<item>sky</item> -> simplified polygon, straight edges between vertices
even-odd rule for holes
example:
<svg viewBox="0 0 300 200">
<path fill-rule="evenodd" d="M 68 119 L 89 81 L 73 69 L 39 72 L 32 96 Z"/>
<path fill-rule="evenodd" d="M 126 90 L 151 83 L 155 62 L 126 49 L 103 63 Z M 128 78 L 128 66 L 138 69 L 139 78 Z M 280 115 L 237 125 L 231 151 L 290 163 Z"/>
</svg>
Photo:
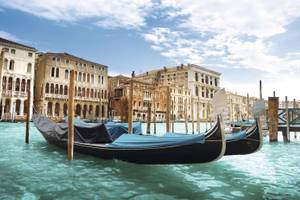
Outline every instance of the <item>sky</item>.
<svg viewBox="0 0 300 200">
<path fill-rule="evenodd" d="M 263 81 L 263 95 L 265 99 L 275 91 L 282 101 L 286 95 L 291 100 L 295 98 L 300 101 L 300 0 L 204 0 L 198 1 L 190 0 L 59 0 L 0 0 L 0 36 L 9 39 L 32 46 L 43 52 L 67 52 L 86 59 L 109 66 L 109 75 L 123 74 L 128 75 L 134 70 L 137 74 L 147 70 L 190 63 L 196 64 L 222 73 L 220 82 L 222 87 L 229 91 L 244 95 L 248 93 L 252 96 L 259 96 L 259 80 Z"/>
</svg>

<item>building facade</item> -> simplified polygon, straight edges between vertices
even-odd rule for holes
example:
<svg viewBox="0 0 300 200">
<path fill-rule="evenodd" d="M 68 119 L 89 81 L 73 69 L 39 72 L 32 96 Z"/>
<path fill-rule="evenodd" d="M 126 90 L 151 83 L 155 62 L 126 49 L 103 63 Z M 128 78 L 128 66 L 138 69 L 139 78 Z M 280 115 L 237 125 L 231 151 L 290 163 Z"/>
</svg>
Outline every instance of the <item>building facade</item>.
<svg viewBox="0 0 300 200">
<path fill-rule="evenodd" d="M 75 115 L 85 119 L 103 119 L 107 118 L 108 106 L 108 67 L 104 65 L 95 63 L 66 53 L 43 53 L 38 56 L 37 60 L 35 88 L 35 94 L 34 103 L 38 111 L 43 114 L 55 119 L 60 119 L 66 116 L 68 111 L 69 78 L 71 70 L 75 70 Z"/>
<path fill-rule="evenodd" d="M 27 101 L 28 95 L 28 90 L 31 94 L 31 98 L 29 108 L 32 108 L 33 102 L 33 87 L 35 78 L 34 69 L 35 65 L 36 49 L 28 46 L 4 39 L 0 37 L 0 48 L 1 52 L 0 57 L 0 117 L 1 120 L 24 120 L 27 113 L 27 109 L 28 105 Z M 30 117 L 32 113 L 32 109 L 29 110 Z"/>
<path fill-rule="evenodd" d="M 184 116 L 184 111 L 187 110 L 187 117 L 189 120 L 196 119 L 199 113 L 200 120 L 208 120 L 212 117 L 210 116 L 211 110 L 211 100 L 213 99 L 214 95 L 220 88 L 220 73 L 197 65 L 190 64 L 171 67 L 165 67 L 161 69 L 149 71 L 142 74 L 136 76 L 137 80 L 142 80 L 152 84 L 155 84 L 159 86 L 169 86 L 171 89 L 171 98 L 173 102 L 173 110 L 174 114 L 173 118 L 176 120 L 183 120 Z"/>
<path fill-rule="evenodd" d="M 171 109 L 171 119 L 178 120 L 184 120 L 187 115 L 188 120 L 197 119 L 197 114 L 199 114 L 201 120 L 208 120 L 211 109 L 210 103 L 216 91 L 219 90 L 219 85 L 220 73 L 195 65 L 189 64 L 173 67 L 165 67 L 161 69 L 149 71 L 142 74 L 138 74 L 134 78 L 136 81 L 134 85 L 133 106 L 134 111 L 133 116 L 133 120 L 140 120 L 144 121 L 147 115 L 148 105 L 149 103 L 151 105 L 152 115 L 152 119 L 154 118 L 153 114 L 154 108 L 156 112 L 156 121 L 165 121 L 166 105 L 166 88 L 169 87 L 173 107 Z M 110 95 L 112 102 L 116 102 L 122 99 L 123 96 L 128 98 L 129 90 L 129 77 L 119 76 L 111 77 L 109 87 L 111 92 Z M 112 103 L 111 107 L 116 108 L 115 104 Z M 118 112 L 113 114 L 116 116 Z"/>
<path fill-rule="evenodd" d="M 245 120 L 249 119 L 253 119 L 252 108 L 254 104 L 258 99 L 259 98 L 253 97 L 249 97 L 248 101 L 247 98 L 247 96 L 240 95 L 236 93 L 228 92 L 226 92 L 227 100 L 227 112 L 225 113 L 224 120 L 232 121 Z"/>
</svg>

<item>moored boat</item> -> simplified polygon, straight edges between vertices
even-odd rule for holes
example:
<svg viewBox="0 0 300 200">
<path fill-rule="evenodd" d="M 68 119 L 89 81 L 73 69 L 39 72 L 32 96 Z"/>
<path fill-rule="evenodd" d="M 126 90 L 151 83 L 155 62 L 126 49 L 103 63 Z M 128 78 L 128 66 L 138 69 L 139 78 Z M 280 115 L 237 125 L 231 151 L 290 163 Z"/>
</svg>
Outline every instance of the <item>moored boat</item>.
<svg viewBox="0 0 300 200">
<path fill-rule="evenodd" d="M 262 147 L 263 141 L 263 136 L 261 131 L 260 128 L 258 120 L 256 120 L 254 124 L 253 123 L 251 127 L 246 128 L 245 130 L 241 130 L 235 133 L 226 134 L 225 136 L 226 144 L 226 150 L 224 155 L 241 155 L 253 153 L 257 151 Z"/>
<path fill-rule="evenodd" d="M 134 163 L 147 164 L 172 164 L 195 163 L 205 163 L 217 160 L 224 155 L 226 147 L 224 134 L 221 119 L 218 117 L 217 121 L 211 129 L 204 134 L 196 135 L 170 136 L 137 135 L 133 134 L 124 134 L 113 141 L 104 124 L 100 124 L 88 127 L 82 126 L 74 126 L 74 151 L 95 156 L 105 159 L 116 159 Z M 48 118 L 36 114 L 33 119 L 36 127 L 41 133 L 47 141 L 49 143 L 63 148 L 67 147 L 67 123 L 55 123 Z"/>
</svg>

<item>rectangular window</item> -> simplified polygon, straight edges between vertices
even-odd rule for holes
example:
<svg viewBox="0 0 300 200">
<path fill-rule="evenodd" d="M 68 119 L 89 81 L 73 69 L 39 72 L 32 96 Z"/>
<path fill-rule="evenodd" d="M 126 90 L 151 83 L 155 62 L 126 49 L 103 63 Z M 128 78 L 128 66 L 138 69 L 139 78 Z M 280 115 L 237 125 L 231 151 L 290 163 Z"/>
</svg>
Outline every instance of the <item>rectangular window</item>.
<svg viewBox="0 0 300 200">
<path fill-rule="evenodd" d="M 32 57 L 33 55 L 30 51 L 28 54 L 28 57 Z"/>
<path fill-rule="evenodd" d="M 15 54 L 16 52 L 16 50 L 15 49 L 11 49 L 11 54 Z"/>
</svg>

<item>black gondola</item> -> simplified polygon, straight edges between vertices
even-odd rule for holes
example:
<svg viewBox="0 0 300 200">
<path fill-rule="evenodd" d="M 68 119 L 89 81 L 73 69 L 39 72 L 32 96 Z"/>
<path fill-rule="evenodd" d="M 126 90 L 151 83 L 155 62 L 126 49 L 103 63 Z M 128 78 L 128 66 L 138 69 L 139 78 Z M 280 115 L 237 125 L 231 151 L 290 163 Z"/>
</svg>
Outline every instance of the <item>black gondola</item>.
<svg viewBox="0 0 300 200">
<path fill-rule="evenodd" d="M 206 134 L 185 136 L 181 138 L 177 136 L 161 136 L 163 137 L 153 136 L 128 134 L 124 134 L 114 141 L 111 140 L 103 123 L 92 127 L 82 127 L 74 125 L 74 151 L 91 155 L 105 159 L 115 159 L 142 164 L 173 164 L 196 163 L 205 163 L 214 161 L 219 159 L 224 155 L 226 147 L 225 138 L 220 118 L 219 116 L 215 124 Z M 64 148 L 67 147 L 67 123 L 55 123 L 48 118 L 36 114 L 33 118 L 34 123 L 36 127 L 41 133 L 48 143 Z M 136 142 L 129 141 L 134 138 Z"/>
<path fill-rule="evenodd" d="M 224 155 L 241 155 L 253 153 L 259 150 L 261 147 L 263 143 L 263 139 L 262 132 L 261 132 L 258 120 L 256 120 L 254 124 L 250 127 L 245 130 L 241 130 L 240 132 L 234 133 L 229 134 L 225 136 L 226 144 L 226 150 Z"/>
</svg>

